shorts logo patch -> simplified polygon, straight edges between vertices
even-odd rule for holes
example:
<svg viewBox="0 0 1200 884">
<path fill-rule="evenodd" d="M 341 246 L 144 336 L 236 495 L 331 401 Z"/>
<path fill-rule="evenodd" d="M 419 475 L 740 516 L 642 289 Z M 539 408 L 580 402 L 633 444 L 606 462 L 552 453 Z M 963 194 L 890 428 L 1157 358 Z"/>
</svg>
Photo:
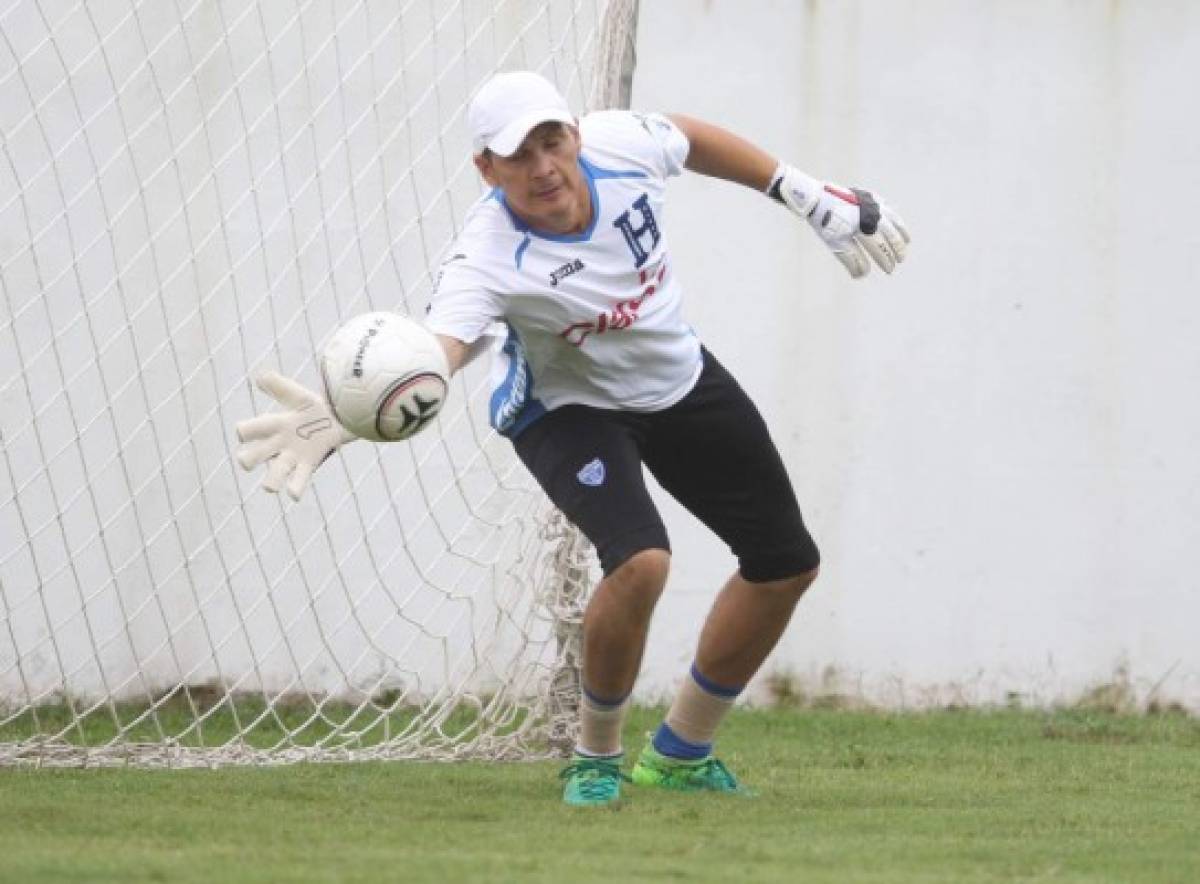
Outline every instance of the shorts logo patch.
<svg viewBox="0 0 1200 884">
<path fill-rule="evenodd" d="M 603 463 L 599 458 L 595 458 L 581 469 L 577 474 L 577 479 L 581 484 L 593 487 L 601 485 L 604 481 L 606 474 L 605 467 Z"/>
</svg>

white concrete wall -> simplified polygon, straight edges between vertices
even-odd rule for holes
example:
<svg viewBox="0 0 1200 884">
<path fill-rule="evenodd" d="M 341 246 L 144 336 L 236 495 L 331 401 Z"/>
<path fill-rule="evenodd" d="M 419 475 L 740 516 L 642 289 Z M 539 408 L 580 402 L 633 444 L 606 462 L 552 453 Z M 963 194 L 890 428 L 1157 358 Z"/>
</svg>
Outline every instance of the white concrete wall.
<svg viewBox="0 0 1200 884">
<path fill-rule="evenodd" d="M 794 674 L 812 691 L 851 691 L 883 703 L 1070 699 L 1124 670 L 1135 689 L 1200 708 L 1200 608 L 1189 556 L 1200 533 L 1200 405 L 1192 388 L 1200 372 L 1199 238 L 1190 222 L 1200 189 L 1194 89 L 1200 64 L 1200 7 L 1193 3 L 643 0 L 635 104 L 723 121 L 818 175 L 879 188 L 905 215 L 917 240 L 900 275 L 851 283 L 802 224 L 765 199 L 731 186 L 690 177 L 675 184 L 668 230 L 695 327 L 756 397 L 774 430 L 827 563 L 768 671 Z M 295 22 L 287 4 L 222 22 L 207 3 L 179 29 L 164 11 L 116 26 L 125 13 L 99 4 L 62 22 L 52 42 L 34 5 L 17 6 L 2 22 L 22 68 L 0 112 L 6 151 L 0 177 L 0 698 L 154 690 L 178 680 L 369 688 L 393 677 L 424 690 L 446 678 L 442 644 L 460 654 L 457 628 L 494 628 L 478 597 L 413 594 L 408 554 L 429 555 L 415 570 L 443 589 L 478 585 L 466 572 L 506 573 L 490 543 L 518 545 L 493 524 L 517 524 L 476 486 L 523 486 L 504 443 L 479 458 L 466 412 L 404 449 L 358 448 L 324 471 L 303 505 L 282 505 L 232 464 L 231 424 L 268 404 L 252 397 L 245 376 L 268 365 L 314 382 L 311 351 L 337 320 L 369 308 L 424 305 L 430 256 L 478 191 L 458 110 L 481 70 L 536 64 L 543 55 L 487 31 L 465 59 L 406 54 L 429 23 L 406 13 L 404 30 L 348 12 L 334 41 L 333 8 L 317 4 Z M 677 554 L 672 584 L 655 626 L 640 696 L 660 698 L 686 668 L 705 608 L 734 563 L 701 526 L 665 501 Z M 580 104 L 582 77 L 565 36 L 545 66 Z M 439 59 L 452 67 L 437 93 L 405 90 L 389 79 L 404 57 L 417 84 Z M 419 157 L 412 186 L 375 176 L 378 147 L 393 176 Z M 410 601 L 425 628 L 411 641 L 396 612 Z M 460 492 L 429 478 L 443 460 L 457 464 Z M 208 52 L 227 27 L 237 53 Z M 257 62 L 271 40 L 276 83 Z M 532 604 L 520 580 L 511 583 L 517 609 Z M 549 624 L 536 620 L 523 631 L 551 641 Z M 94 27 L 107 36 L 103 55 L 90 51 Z M 434 521 L 414 500 L 439 500 Z M 517 30 L 544 46 L 543 28 Z"/>
<path fill-rule="evenodd" d="M 1194 215 L 1200 192 L 1200 131 L 1194 85 L 1200 81 L 1200 5 L 1192 2 L 1035 2 L 650 0 L 642 5 L 634 106 L 686 112 L 722 123 L 819 176 L 878 189 L 904 216 L 915 237 L 910 259 L 898 275 L 851 282 L 807 229 L 764 199 L 729 185 L 690 177 L 674 185 L 668 231 L 695 327 L 751 392 L 768 418 L 825 558 L 824 571 L 767 670 L 795 674 L 809 690 L 857 692 L 876 702 L 913 705 L 938 702 L 1071 701 L 1098 684 L 1125 679 L 1138 695 L 1200 707 L 1200 596 L 1194 561 L 1200 542 L 1200 237 Z M 707 604 L 734 561 L 701 526 L 666 502 L 676 550 L 673 580 L 654 628 L 641 693 L 657 697 L 685 670 Z"/>
</svg>

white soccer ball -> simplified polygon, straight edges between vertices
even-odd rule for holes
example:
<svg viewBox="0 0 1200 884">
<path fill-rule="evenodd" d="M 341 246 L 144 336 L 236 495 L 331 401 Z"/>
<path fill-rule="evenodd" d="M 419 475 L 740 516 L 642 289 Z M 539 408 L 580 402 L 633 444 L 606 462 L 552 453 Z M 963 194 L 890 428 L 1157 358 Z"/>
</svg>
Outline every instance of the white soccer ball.
<svg viewBox="0 0 1200 884">
<path fill-rule="evenodd" d="M 374 312 L 355 317 L 338 329 L 324 347 L 320 361 L 320 368 L 327 398 L 338 421 L 357 436 L 377 441 L 393 441 L 407 439 L 428 425 L 441 409 L 448 391 L 449 369 L 444 350 L 434 335 L 421 325 L 398 313 Z"/>
</svg>

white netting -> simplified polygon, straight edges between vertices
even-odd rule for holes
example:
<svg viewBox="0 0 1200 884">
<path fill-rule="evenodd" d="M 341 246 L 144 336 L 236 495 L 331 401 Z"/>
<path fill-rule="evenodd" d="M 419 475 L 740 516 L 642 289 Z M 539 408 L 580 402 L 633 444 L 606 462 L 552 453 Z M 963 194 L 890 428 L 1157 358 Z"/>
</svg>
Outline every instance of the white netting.
<svg viewBox="0 0 1200 884">
<path fill-rule="evenodd" d="M 579 607 L 590 563 L 581 540 L 549 508 L 505 442 L 487 430 L 482 365 L 462 373 L 439 423 L 407 445 L 351 444 L 322 469 L 302 504 L 264 494 L 232 463 L 232 424 L 271 406 L 247 379 L 266 366 L 315 385 L 314 354 L 323 338 L 345 318 L 376 308 L 422 313 L 438 259 L 479 190 L 462 114 L 471 89 L 493 69 L 533 68 L 555 79 L 576 109 L 616 102 L 631 55 L 634 0 L 259 0 L 107 0 L 103 3 L 18 0 L 0 8 L 0 394 L 0 764 L 199 763 L 400 757 L 529 757 L 569 745 L 573 725 Z"/>
</svg>

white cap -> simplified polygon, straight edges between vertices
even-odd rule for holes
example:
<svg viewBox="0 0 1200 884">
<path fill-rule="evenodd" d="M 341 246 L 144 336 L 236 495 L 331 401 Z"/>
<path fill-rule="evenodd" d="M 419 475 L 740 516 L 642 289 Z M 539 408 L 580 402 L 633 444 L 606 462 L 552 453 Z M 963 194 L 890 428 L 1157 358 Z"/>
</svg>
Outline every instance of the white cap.
<svg viewBox="0 0 1200 884">
<path fill-rule="evenodd" d="M 474 95 L 467 110 L 467 119 L 471 132 L 474 151 L 478 154 L 488 149 L 501 156 L 509 156 L 517 150 L 528 133 L 539 124 L 550 121 L 574 124 L 575 118 L 570 111 L 566 101 L 553 84 L 542 76 L 527 70 L 498 74 L 487 80 Z"/>
</svg>

